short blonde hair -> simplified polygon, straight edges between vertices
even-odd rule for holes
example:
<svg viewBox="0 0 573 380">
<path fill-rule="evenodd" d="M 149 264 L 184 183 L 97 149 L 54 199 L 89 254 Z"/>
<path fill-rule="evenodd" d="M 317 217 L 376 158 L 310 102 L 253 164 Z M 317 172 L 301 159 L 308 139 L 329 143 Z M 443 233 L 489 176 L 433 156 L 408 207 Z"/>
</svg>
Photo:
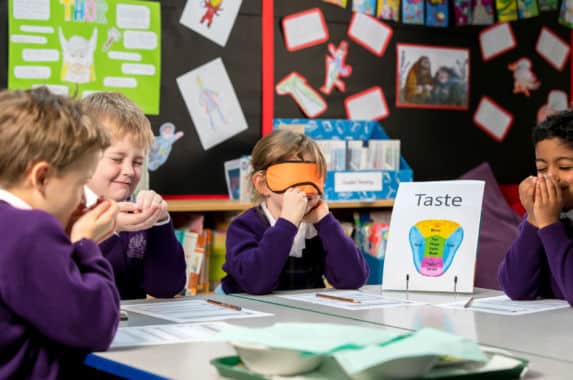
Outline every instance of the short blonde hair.
<svg viewBox="0 0 573 380">
<path fill-rule="evenodd" d="M 48 163 L 60 172 L 94 149 L 102 150 L 109 146 L 109 138 L 106 132 L 93 120 L 88 116 L 80 102 L 69 98 L 53 94 L 45 86 L 30 90 L 19 90 L 15 91 L 5 90 L 0 92 L 0 186 L 12 186 L 20 180 L 32 164 L 43 161 Z"/>
<path fill-rule="evenodd" d="M 122 138 L 129 135 L 137 145 L 145 149 L 149 149 L 153 143 L 154 137 L 149 121 L 141 109 L 132 101 L 120 93 L 114 92 L 96 92 L 85 97 L 82 101 L 85 105 L 87 110 L 90 115 L 105 126 L 112 138 Z"/>
<path fill-rule="evenodd" d="M 309 137 L 303 134 L 284 129 L 276 130 L 260 139 L 253 148 L 251 155 L 251 161 L 252 169 L 251 178 L 256 172 L 261 171 L 274 164 L 290 160 L 294 157 L 302 159 L 304 154 L 308 154 L 313 162 L 317 163 L 321 174 L 324 176 L 326 172 L 326 161 L 317 143 Z M 255 200 L 259 198 L 258 194 L 256 193 L 255 189 L 251 189 Z"/>
</svg>

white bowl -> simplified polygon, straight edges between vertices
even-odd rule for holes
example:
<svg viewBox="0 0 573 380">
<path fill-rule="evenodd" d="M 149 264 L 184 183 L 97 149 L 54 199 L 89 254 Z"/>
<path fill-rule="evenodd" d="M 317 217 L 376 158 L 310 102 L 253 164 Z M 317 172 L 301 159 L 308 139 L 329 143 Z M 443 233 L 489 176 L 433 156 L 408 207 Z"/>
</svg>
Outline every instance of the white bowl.
<svg viewBox="0 0 573 380">
<path fill-rule="evenodd" d="M 299 374 L 312 371 L 320 365 L 322 358 L 321 356 L 304 356 L 298 351 L 286 349 L 273 348 L 258 344 L 239 342 L 231 342 L 237 353 L 247 368 L 254 372 L 264 375 L 282 375 L 286 376 Z"/>
</svg>

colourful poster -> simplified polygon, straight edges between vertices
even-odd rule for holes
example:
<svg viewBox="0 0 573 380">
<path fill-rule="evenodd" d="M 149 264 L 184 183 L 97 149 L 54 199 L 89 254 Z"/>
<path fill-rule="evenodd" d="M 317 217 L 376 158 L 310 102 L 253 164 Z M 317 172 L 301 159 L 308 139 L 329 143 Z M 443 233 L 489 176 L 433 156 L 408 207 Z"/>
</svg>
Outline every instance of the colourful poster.
<svg viewBox="0 0 573 380">
<path fill-rule="evenodd" d="M 402 3 L 402 8 L 403 20 L 402 20 L 404 24 L 413 24 L 424 25 L 424 0 L 404 0 Z"/>
<path fill-rule="evenodd" d="M 539 15 L 539 11 L 538 7 L 537 0 L 518 0 L 518 14 L 520 19 L 535 17 Z"/>
<path fill-rule="evenodd" d="M 378 3 L 377 17 L 381 19 L 394 21 L 398 22 L 400 15 L 400 0 L 379 0 Z"/>
<path fill-rule="evenodd" d="M 448 2 L 445 0 L 426 0 L 426 25 L 430 26 L 441 27 L 448 27 Z"/>
<path fill-rule="evenodd" d="M 514 21 L 518 19 L 518 15 L 517 4 L 515 0 L 496 0 L 496 5 L 498 13 L 498 22 L 505 22 Z"/>
<path fill-rule="evenodd" d="M 161 27 L 160 6 L 158 2 L 130 0 L 9 0 L 9 42 L 8 87 L 12 89 L 22 89 L 45 85 L 54 92 L 71 96 L 82 97 L 97 91 L 115 91 L 123 93 L 141 107 L 145 113 L 155 115 L 159 113 L 161 58 Z"/>
</svg>

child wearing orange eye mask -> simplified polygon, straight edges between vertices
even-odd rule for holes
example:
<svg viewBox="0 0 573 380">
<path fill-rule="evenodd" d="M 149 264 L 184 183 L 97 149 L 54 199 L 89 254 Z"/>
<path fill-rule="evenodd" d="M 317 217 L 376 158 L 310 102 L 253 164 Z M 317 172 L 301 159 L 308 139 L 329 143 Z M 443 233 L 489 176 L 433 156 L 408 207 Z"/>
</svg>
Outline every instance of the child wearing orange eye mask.
<svg viewBox="0 0 573 380">
<path fill-rule="evenodd" d="M 345 235 L 339 223 L 329 211 L 328 205 L 321 198 L 325 172 L 325 160 L 316 142 L 304 135 L 285 130 L 278 130 L 262 138 L 255 146 L 252 153 L 252 182 L 255 195 L 260 204 L 234 219 L 228 228 L 226 246 L 226 262 L 222 268 L 228 273 L 222 281 L 222 290 L 226 293 L 248 292 L 254 294 L 263 294 L 278 290 L 320 288 L 324 287 L 323 275 L 335 288 L 354 289 L 361 287 L 368 277 L 369 271 L 363 257 L 350 238 Z"/>
</svg>

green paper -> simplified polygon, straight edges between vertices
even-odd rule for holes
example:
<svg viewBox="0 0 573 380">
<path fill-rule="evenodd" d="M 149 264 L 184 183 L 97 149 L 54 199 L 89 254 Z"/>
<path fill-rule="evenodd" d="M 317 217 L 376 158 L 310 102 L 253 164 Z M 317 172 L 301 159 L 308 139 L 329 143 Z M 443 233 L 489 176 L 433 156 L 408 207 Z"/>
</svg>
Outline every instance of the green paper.
<svg viewBox="0 0 573 380">
<path fill-rule="evenodd" d="M 54 92 L 81 97 L 95 91 L 118 91 L 130 98 L 148 114 L 159 114 L 161 59 L 161 22 L 159 2 L 128 0 L 51 0 L 45 1 L 9 0 L 9 44 L 8 89 L 25 89 L 40 85 L 48 85 Z"/>
</svg>

